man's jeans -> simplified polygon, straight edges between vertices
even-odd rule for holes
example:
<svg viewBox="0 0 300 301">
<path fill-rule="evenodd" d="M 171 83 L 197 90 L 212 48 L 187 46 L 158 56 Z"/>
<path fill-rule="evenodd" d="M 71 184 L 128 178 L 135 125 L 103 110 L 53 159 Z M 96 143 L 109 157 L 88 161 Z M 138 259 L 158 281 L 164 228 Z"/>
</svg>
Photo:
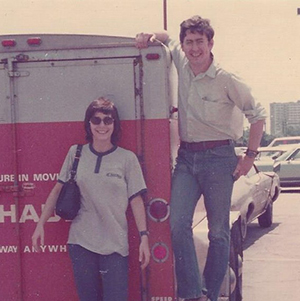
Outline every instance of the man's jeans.
<svg viewBox="0 0 300 301">
<path fill-rule="evenodd" d="M 179 148 L 177 162 L 172 180 L 171 213 L 170 221 L 171 225 L 173 252 L 174 250 L 178 296 L 187 299 L 200 297 L 204 292 L 213 301 L 217 300 L 221 285 L 228 266 L 230 238 L 229 215 L 232 190 L 234 181 L 232 175 L 238 162 L 238 158 L 235 154 L 233 145 L 227 145 L 203 151 L 190 151 Z M 199 199 L 203 193 L 207 213 L 209 232 L 208 236 L 210 241 L 207 259 L 203 275 L 203 281 L 199 272 L 192 232 L 192 226 L 194 210 Z"/>
<path fill-rule="evenodd" d="M 76 244 L 69 244 L 68 246 L 69 252 L 72 262 L 77 291 L 79 296 L 80 301 L 126 301 L 128 298 L 128 257 L 124 257 L 117 253 L 115 253 L 108 255 L 103 255 L 92 252 Z"/>
</svg>

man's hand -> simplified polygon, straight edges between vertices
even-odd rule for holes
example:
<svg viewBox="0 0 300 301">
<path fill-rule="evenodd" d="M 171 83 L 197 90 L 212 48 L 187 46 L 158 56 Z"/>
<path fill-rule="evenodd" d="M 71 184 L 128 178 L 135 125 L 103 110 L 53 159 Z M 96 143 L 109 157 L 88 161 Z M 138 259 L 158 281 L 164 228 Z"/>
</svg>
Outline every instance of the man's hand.
<svg viewBox="0 0 300 301">
<path fill-rule="evenodd" d="M 136 35 L 136 47 L 140 49 L 147 48 L 148 46 L 148 42 L 154 42 L 155 38 L 156 40 L 156 35 L 154 33 L 148 34 L 150 33 L 140 33 Z"/>
<path fill-rule="evenodd" d="M 251 158 L 245 155 L 241 156 L 239 156 L 239 160 L 236 168 L 234 172 L 233 171 L 233 176 L 236 181 L 240 176 L 245 175 L 248 173 L 252 166 L 254 162 L 255 158 Z"/>
</svg>

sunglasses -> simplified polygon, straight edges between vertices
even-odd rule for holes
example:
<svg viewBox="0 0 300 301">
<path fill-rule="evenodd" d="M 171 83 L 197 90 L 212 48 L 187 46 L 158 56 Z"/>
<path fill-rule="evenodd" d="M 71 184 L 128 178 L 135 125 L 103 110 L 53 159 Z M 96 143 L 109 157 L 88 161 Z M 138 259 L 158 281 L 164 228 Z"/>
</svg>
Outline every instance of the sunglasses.
<svg viewBox="0 0 300 301">
<path fill-rule="evenodd" d="M 100 125 L 103 120 L 103 122 L 105 125 L 109 125 L 113 124 L 114 120 L 112 117 L 108 116 L 107 116 L 102 119 L 99 117 L 93 116 L 90 120 L 91 123 L 95 125 Z"/>
</svg>

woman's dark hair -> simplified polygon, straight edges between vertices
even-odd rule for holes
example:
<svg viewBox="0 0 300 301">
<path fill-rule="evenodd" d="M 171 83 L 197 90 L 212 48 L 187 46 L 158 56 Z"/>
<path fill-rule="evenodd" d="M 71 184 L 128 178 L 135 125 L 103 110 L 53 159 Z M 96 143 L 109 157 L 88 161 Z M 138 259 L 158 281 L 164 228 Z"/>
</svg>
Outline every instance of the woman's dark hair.
<svg viewBox="0 0 300 301">
<path fill-rule="evenodd" d="M 189 29 L 191 33 L 198 33 L 207 37 L 208 41 L 212 40 L 214 36 L 214 31 L 210 24 L 210 20 L 201 18 L 200 16 L 196 15 L 184 21 L 180 24 L 180 39 L 181 45 L 183 42 L 187 32 Z"/>
<path fill-rule="evenodd" d="M 88 107 L 85 114 L 84 125 L 85 130 L 86 134 L 86 137 L 85 137 L 88 142 L 92 142 L 93 141 L 93 137 L 90 126 L 90 120 L 97 112 L 101 112 L 106 115 L 110 115 L 114 120 L 114 130 L 112 134 L 111 139 L 112 144 L 116 145 L 121 135 L 121 129 L 119 115 L 117 109 L 114 105 L 110 100 L 103 97 L 101 97 L 97 99 L 91 102 L 91 103 Z"/>
</svg>

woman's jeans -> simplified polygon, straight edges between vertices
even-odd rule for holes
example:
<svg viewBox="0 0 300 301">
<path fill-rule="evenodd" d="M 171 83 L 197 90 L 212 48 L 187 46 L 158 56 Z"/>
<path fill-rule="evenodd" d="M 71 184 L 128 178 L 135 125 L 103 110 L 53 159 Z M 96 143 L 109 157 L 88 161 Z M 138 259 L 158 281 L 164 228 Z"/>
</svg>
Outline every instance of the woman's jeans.
<svg viewBox="0 0 300 301">
<path fill-rule="evenodd" d="M 238 161 L 233 145 L 227 145 L 203 151 L 190 151 L 180 148 L 178 152 L 177 163 L 174 172 L 172 182 L 171 205 L 171 215 L 170 219 L 172 238 L 172 243 L 175 259 L 175 267 L 176 271 L 178 296 L 185 299 L 197 298 L 203 294 L 207 294 L 211 301 L 217 300 L 221 285 L 227 269 L 229 257 L 230 235 L 229 216 L 232 190 L 234 181 L 232 175 Z M 209 233 L 209 246 L 207 258 L 202 278 L 199 271 L 193 238 L 192 225 L 194 212 L 197 202 L 203 193 L 207 214 Z"/>
<path fill-rule="evenodd" d="M 76 244 L 69 244 L 68 246 L 70 256 L 72 261 L 75 281 L 80 301 L 126 301 L 128 298 L 128 257 L 124 257 L 117 253 L 115 253 L 108 255 L 101 255 L 90 251 Z"/>
</svg>

